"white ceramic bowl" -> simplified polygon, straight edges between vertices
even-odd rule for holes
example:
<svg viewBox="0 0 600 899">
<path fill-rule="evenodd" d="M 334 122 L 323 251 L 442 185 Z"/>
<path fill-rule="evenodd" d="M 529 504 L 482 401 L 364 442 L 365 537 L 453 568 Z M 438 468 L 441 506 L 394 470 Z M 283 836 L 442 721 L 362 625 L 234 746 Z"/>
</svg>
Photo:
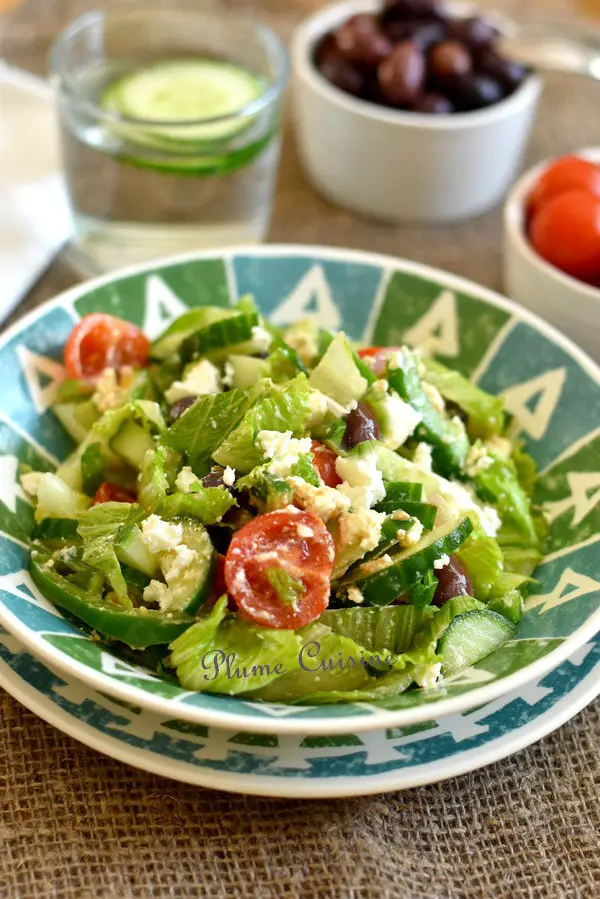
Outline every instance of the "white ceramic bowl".
<svg viewBox="0 0 600 899">
<path fill-rule="evenodd" d="M 535 251 L 527 238 L 525 230 L 525 211 L 527 198 L 538 178 L 550 162 L 546 161 L 527 171 L 512 189 L 507 199 L 504 210 L 504 286 L 506 294 L 545 319 L 569 336 L 594 358 L 600 360 L 600 289 L 588 285 L 566 274 L 546 261 Z M 574 153 L 600 164 L 600 148 L 590 148 Z"/>
<path fill-rule="evenodd" d="M 354 98 L 328 83 L 313 64 L 313 50 L 320 37 L 356 13 L 380 9 L 381 0 L 353 0 L 322 9 L 300 25 L 293 36 L 291 49 L 294 74 L 294 106 L 298 146 L 305 171 L 317 190 L 330 200 L 365 215 L 395 222 L 438 223 L 457 221 L 482 212 L 502 200 L 520 164 L 541 93 L 541 79 L 531 75 L 514 94 L 497 104 L 474 112 L 442 116 L 397 111 Z M 472 5 L 456 4 L 450 6 L 462 13 L 473 9 Z M 508 23 L 496 16 L 493 24 Z"/>
</svg>

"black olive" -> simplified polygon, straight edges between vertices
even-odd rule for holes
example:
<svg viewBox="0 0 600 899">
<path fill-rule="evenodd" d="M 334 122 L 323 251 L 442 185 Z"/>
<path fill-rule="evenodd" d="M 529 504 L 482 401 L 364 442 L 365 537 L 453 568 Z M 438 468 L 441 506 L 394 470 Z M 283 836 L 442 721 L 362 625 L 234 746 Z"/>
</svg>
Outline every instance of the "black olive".
<svg viewBox="0 0 600 899">
<path fill-rule="evenodd" d="M 381 433 L 379 426 L 370 407 L 363 403 L 359 403 L 356 408 L 345 416 L 346 428 L 342 442 L 343 449 L 349 449 L 363 442 L 378 439 Z"/>
<path fill-rule="evenodd" d="M 188 396 L 179 400 L 170 406 L 168 415 L 170 423 L 175 422 L 186 411 L 191 407 L 197 398 L 196 396 Z"/>
<path fill-rule="evenodd" d="M 449 564 L 440 569 L 434 569 L 434 574 L 438 581 L 438 585 L 433 600 L 433 604 L 437 606 L 441 606 L 449 600 L 460 595 L 473 595 L 473 591 L 472 584 L 467 569 L 455 555 L 451 555 Z"/>
</svg>

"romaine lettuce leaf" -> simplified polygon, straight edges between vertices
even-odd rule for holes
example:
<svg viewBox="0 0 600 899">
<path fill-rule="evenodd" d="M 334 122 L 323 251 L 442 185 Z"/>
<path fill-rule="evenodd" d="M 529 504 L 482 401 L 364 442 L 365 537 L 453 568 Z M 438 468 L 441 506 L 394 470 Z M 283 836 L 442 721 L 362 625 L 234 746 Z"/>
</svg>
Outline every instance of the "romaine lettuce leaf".
<svg viewBox="0 0 600 899">
<path fill-rule="evenodd" d="M 162 518 L 169 519 L 192 516 L 206 526 L 220 522 L 227 511 L 232 507 L 237 506 L 237 502 L 228 490 L 223 487 L 204 487 L 199 484 L 193 486 L 190 493 L 177 492 L 164 498 L 159 508 L 159 513 Z"/>
<path fill-rule="evenodd" d="M 163 503 L 169 490 L 171 483 L 175 479 L 177 464 L 181 457 L 175 451 L 164 445 L 159 444 L 155 451 L 148 451 L 145 458 L 140 475 L 138 494 L 138 500 L 141 506 L 149 513 L 155 512 Z"/>
<path fill-rule="evenodd" d="M 210 458 L 221 443 L 243 418 L 246 412 L 270 390 L 270 382 L 264 381 L 258 383 L 255 387 L 248 390 L 233 389 L 221 394 L 200 396 L 196 401 L 169 429 L 164 438 L 164 442 L 173 448 L 186 453 L 192 466 Z"/>
<path fill-rule="evenodd" d="M 94 506 L 82 512 L 77 516 L 79 533 L 83 541 L 82 561 L 103 573 L 107 579 L 123 607 L 131 608 L 127 585 L 123 576 L 116 554 L 115 546 L 118 534 L 122 527 L 138 523 L 144 518 L 145 512 L 136 504 L 109 502 Z"/>
<path fill-rule="evenodd" d="M 422 362 L 425 369 L 425 379 L 439 391 L 443 398 L 455 404 L 468 415 L 468 429 L 471 439 L 484 438 L 500 433 L 504 424 L 503 399 L 487 393 L 464 377 L 460 372 L 448 368 L 438 361 L 430 357 L 423 357 Z"/>
<path fill-rule="evenodd" d="M 538 545 L 538 536 L 533 520 L 530 502 L 519 480 L 515 466 L 511 461 L 502 459 L 491 453 L 493 462 L 478 472 L 474 478 L 476 491 L 479 497 L 485 501 L 493 503 L 497 508 L 504 524 L 509 523 L 514 526 L 524 539 L 532 545 Z"/>
<path fill-rule="evenodd" d="M 184 689 L 235 695 L 257 690 L 280 678 L 285 672 L 299 667 L 299 654 L 302 647 L 302 639 L 292 630 L 262 628 L 227 613 L 227 596 L 222 596 L 207 615 L 203 616 L 190 628 L 171 644 L 170 666 L 176 669 L 178 677 Z"/>
<path fill-rule="evenodd" d="M 397 605 L 384 607 L 361 607 L 327 610 L 318 619 L 319 623 L 331 628 L 333 633 L 349 638 L 368 650 L 377 652 L 387 649 L 394 653 L 400 653 L 409 649 L 416 634 L 437 611 L 431 607 L 417 608 L 412 605 Z"/>
<path fill-rule="evenodd" d="M 482 528 L 474 519 L 474 528 L 470 536 L 455 553 L 467 568 L 475 594 L 480 600 L 487 600 L 496 584 L 503 573 L 503 555 L 498 542 L 494 538 L 487 536 Z"/>
<path fill-rule="evenodd" d="M 241 421 L 228 435 L 213 453 L 215 461 L 224 466 L 230 466 L 242 472 L 248 472 L 265 460 L 263 452 L 255 443 L 260 431 L 265 430 L 285 431 L 290 429 L 295 437 L 303 434 L 309 412 L 308 404 L 309 390 L 306 376 L 301 374 L 280 388 L 273 384 L 268 395 L 252 404 Z M 180 420 L 185 420 L 190 413 L 186 413 Z"/>
</svg>

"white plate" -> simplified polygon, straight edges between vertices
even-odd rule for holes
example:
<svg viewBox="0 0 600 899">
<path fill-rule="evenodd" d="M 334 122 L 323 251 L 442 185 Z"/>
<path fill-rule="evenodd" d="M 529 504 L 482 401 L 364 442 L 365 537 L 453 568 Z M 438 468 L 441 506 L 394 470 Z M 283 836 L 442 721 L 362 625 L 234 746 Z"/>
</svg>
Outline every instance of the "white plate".
<svg viewBox="0 0 600 899">
<path fill-rule="evenodd" d="M 238 793 L 295 798 L 337 797 L 400 790 L 454 777 L 503 759 L 547 735 L 578 713 L 600 693 L 600 638 L 585 645 L 567 661 L 541 679 L 472 711 L 426 722 L 419 727 L 399 728 L 321 738 L 298 735 L 265 735 L 237 733 L 164 718 L 96 692 L 90 686 L 51 671 L 27 652 L 13 636 L 0 629 L 0 683 L 13 697 L 49 723 L 88 746 L 134 767 L 187 783 Z"/>
</svg>

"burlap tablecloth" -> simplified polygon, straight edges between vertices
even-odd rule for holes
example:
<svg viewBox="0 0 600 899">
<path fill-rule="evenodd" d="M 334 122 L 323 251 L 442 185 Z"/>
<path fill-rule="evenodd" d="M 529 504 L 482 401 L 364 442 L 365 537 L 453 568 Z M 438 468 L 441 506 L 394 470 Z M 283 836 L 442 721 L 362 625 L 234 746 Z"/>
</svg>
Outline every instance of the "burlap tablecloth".
<svg viewBox="0 0 600 899">
<path fill-rule="evenodd" d="M 84 747 L 42 722 L 4 693 L 0 697 L 1 804 L 0 833 L 0 896 L 15 899 L 74 897 L 211 897 L 380 899 L 402 897 L 517 899 L 521 897 L 600 897 L 600 700 L 560 730 L 510 759 L 445 783 L 386 796 L 335 801 L 283 801 L 238 797 L 186 786 L 133 770 Z M 440 266 L 495 288 L 501 288 L 501 218 L 498 210 L 462 226 L 429 230 L 385 227 L 357 219 L 326 204 L 305 184 L 288 134 L 271 234 L 271 240 L 324 243 L 393 253 Z M 600 141 L 600 85 L 551 75 L 530 151 L 531 160 Z M 6 22 L 2 52 L 12 62 L 43 73 L 48 45 L 58 27 L 92 0 L 25 0 Z M 322 4 L 315 0 L 230 0 L 229 4 L 261 15 L 285 36 L 301 14 Z M 504 0 L 495 5 L 526 16 L 576 15 L 575 4 L 553 0 Z M 75 279 L 64 262 L 55 263 L 18 314 L 71 285 Z M 600 0 L 581 0 L 588 11 L 600 13 Z"/>
</svg>

